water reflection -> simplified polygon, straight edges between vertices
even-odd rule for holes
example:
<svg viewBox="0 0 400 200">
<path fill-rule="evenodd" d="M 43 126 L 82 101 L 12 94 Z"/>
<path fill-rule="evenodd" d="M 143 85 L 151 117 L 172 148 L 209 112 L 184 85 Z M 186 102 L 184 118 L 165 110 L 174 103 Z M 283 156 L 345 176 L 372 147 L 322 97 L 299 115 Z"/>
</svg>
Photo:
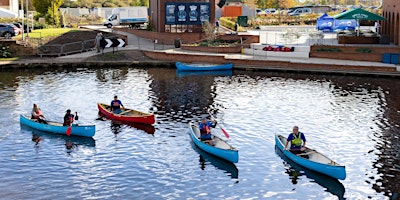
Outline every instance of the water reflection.
<svg viewBox="0 0 400 200">
<path fill-rule="evenodd" d="M 41 131 L 24 125 L 20 125 L 21 129 L 22 130 L 26 131 L 31 132 L 32 136 L 32 141 L 35 142 L 35 145 L 39 145 L 42 141 L 47 139 L 50 140 L 64 140 L 65 148 L 68 150 L 72 150 L 73 148 L 78 146 L 95 147 L 95 141 L 93 138 L 89 137 L 85 137 L 75 136 L 73 135 L 69 136 Z"/>
<path fill-rule="evenodd" d="M 345 199 L 344 197 L 345 189 L 342 183 L 336 179 L 313 171 L 306 168 L 300 165 L 299 165 L 291 160 L 286 156 L 283 153 L 277 146 L 275 146 L 275 150 L 276 154 L 280 156 L 284 161 L 283 163 L 285 167 L 285 173 L 287 173 L 293 184 L 293 186 L 297 184 L 300 177 L 305 175 L 306 177 L 311 179 L 313 180 L 318 184 L 325 188 L 326 190 L 327 191 L 336 196 L 341 200 Z"/>
<path fill-rule="evenodd" d="M 240 187 L 248 191 L 246 195 L 230 189 L 220 189 L 228 177 L 221 175 L 219 180 L 209 180 L 208 184 L 216 185 L 222 194 L 210 193 L 210 198 L 227 198 L 242 195 L 246 198 L 263 198 L 259 188 L 268 188 L 272 193 L 280 191 L 279 182 L 287 180 L 287 176 L 278 177 L 273 170 L 260 170 L 266 166 L 273 169 L 280 164 L 275 159 L 281 160 L 273 151 L 264 151 L 269 145 L 260 144 L 259 139 L 280 131 L 290 129 L 292 125 L 297 124 L 306 132 L 311 145 L 328 153 L 331 158 L 345 165 L 349 175 L 346 181 L 346 195 L 352 198 L 382 199 L 387 198 L 398 199 L 400 176 L 400 102 L 400 83 L 398 79 L 367 77 L 339 76 L 330 76 L 305 74 L 236 71 L 231 75 L 179 75 L 175 69 L 157 68 L 144 69 L 121 67 L 122 68 L 64 69 L 42 69 L 1 71 L 0 80 L 0 96 L 4 102 L 0 107 L 1 134 L 0 139 L 0 152 L 6 156 L 1 156 L 2 170 L 15 165 L 15 159 L 20 162 L 20 169 L 27 169 L 24 165 L 30 159 L 18 143 L 33 145 L 38 148 L 46 146 L 48 151 L 61 147 L 66 149 L 71 147 L 68 139 L 56 134 L 44 134 L 31 131 L 27 135 L 24 130 L 16 134 L 19 124 L 15 116 L 30 111 L 32 103 L 39 101 L 48 118 L 61 119 L 66 107 L 70 106 L 81 111 L 86 120 L 92 123 L 97 115 L 96 103 L 100 101 L 108 102 L 113 94 L 118 94 L 129 107 L 136 107 L 142 110 L 154 108 L 157 115 L 157 136 L 154 126 L 147 127 L 98 121 L 94 122 L 97 129 L 95 146 L 94 140 L 87 145 L 96 149 L 96 153 L 88 155 L 80 155 L 82 160 L 93 163 L 101 163 L 95 168 L 87 166 L 79 168 L 84 176 L 88 174 L 110 174 L 106 180 L 112 182 L 112 188 L 121 188 L 122 193 L 130 193 L 129 187 L 139 191 L 148 189 L 147 194 L 153 194 L 156 190 L 167 197 L 176 195 L 182 179 L 194 184 L 193 189 L 180 188 L 183 194 L 189 190 L 195 193 L 201 191 L 196 189 L 201 182 L 192 181 L 198 174 L 191 171 L 193 159 L 206 169 L 216 168 L 217 174 L 221 171 L 234 178 L 237 171 L 236 165 L 221 166 L 199 153 L 194 153 L 189 144 L 189 139 L 183 132 L 188 122 L 208 115 L 204 108 L 210 108 L 213 115 L 226 125 L 228 131 L 234 139 L 233 144 L 243 150 L 243 160 L 240 164 L 242 181 Z M 306 184 L 296 183 L 302 186 L 314 181 L 326 188 L 334 188 L 325 193 L 317 194 L 315 198 L 334 195 L 342 198 L 344 193 L 336 183 L 325 183 L 302 169 L 297 170 L 287 166 L 288 171 L 293 175 L 293 182 L 300 181 L 299 176 L 306 180 Z M 136 131 L 149 133 L 155 137 L 143 137 L 118 143 L 119 151 L 113 152 L 115 147 L 108 143 L 114 134 Z M 109 182 L 97 184 L 100 179 L 91 178 L 98 186 L 87 195 L 97 199 L 96 194 L 110 195 Z M 15 175 L 8 178 L 2 186 L 10 190 L 13 184 L 30 185 Z M 44 185 L 53 180 L 58 189 L 64 177 L 62 173 L 43 179 L 38 183 Z M 42 155 L 44 163 L 37 167 L 54 164 L 62 160 L 50 154 Z M 290 189 L 280 192 L 280 199 L 291 198 Z M 73 144 L 84 147 L 86 142 L 72 139 L 73 151 L 77 151 Z M 155 180 L 159 177 L 170 178 L 162 186 Z M 301 188 L 306 191 L 320 190 L 320 185 L 313 184 L 314 188 Z M 35 134 L 43 139 L 36 146 L 36 139 L 30 141 Z M 55 171 L 55 165 L 44 169 L 39 172 Z M 153 187 L 142 187 L 143 181 Z M 171 184 L 174 184 L 174 191 L 167 189 Z M 131 166 L 135 163 L 140 164 L 134 170 Z M 262 176 L 269 177 L 268 181 L 262 180 Z M 119 161 L 129 158 L 129 163 Z M 119 169 L 110 172 L 110 167 Z M 89 184 L 82 180 L 81 185 Z M 68 190 L 63 193 L 68 196 Z M 83 197 L 78 195 L 71 198 Z M 130 176 L 135 178 L 122 178 Z"/>
<path fill-rule="evenodd" d="M 188 77 L 199 76 L 203 77 L 206 76 L 232 76 L 233 74 L 232 70 L 224 70 L 206 71 L 182 71 L 176 70 L 176 73 L 178 77 L 183 77 L 190 76 Z"/>
<path fill-rule="evenodd" d="M 206 152 L 202 150 L 195 145 L 193 141 L 191 141 L 191 145 L 194 150 L 198 153 L 199 153 L 199 165 L 202 170 L 206 170 L 205 169 L 209 163 L 215 167 L 219 169 L 223 170 L 228 173 L 231 177 L 233 179 L 237 179 L 239 174 L 238 170 L 235 164 L 233 163 L 217 157 Z M 237 184 L 238 182 L 238 180 L 237 180 Z"/>
<path fill-rule="evenodd" d="M 155 131 L 155 127 L 153 125 L 137 123 L 130 122 L 126 122 L 115 120 L 110 120 L 106 118 L 99 111 L 99 117 L 95 120 L 104 121 L 110 121 L 111 123 L 110 127 L 112 131 L 115 135 L 119 134 L 122 130 L 124 126 L 130 127 L 146 132 L 146 133 L 154 136 Z"/>
</svg>

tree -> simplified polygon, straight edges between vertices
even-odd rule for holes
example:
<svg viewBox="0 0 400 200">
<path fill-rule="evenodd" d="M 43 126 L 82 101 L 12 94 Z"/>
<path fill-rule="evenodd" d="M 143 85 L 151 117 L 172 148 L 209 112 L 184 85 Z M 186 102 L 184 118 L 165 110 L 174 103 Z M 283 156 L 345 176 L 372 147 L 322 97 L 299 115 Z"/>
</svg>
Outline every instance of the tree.
<svg viewBox="0 0 400 200">
<path fill-rule="evenodd" d="M 59 16 L 60 16 L 58 10 L 62 3 L 62 0 L 33 0 L 33 5 L 35 8 L 35 9 L 39 14 L 39 16 L 45 17 L 47 23 L 53 25 L 58 26 L 60 21 Z"/>
<path fill-rule="evenodd" d="M 43 16 L 43 15 L 48 12 L 47 11 L 50 6 L 50 0 L 33 0 L 33 2 L 32 2 L 35 9 L 35 10 Z"/>
<path fill-rule="evenodd" d="M 213 42 L 216 38 L 217 36 L 215 32 L 215 26 L 211 24 L 207 21 L 203 23 L 202 28 L 206 36 L 206 38 L 209 44 Z"/>
<path fill-rule="evenodd" d="M 291 7 L 294 7 L 296 4 L 295 0 L 278 0 L 279 7 L 282 8 L 287 9 Z"/>
</svg>

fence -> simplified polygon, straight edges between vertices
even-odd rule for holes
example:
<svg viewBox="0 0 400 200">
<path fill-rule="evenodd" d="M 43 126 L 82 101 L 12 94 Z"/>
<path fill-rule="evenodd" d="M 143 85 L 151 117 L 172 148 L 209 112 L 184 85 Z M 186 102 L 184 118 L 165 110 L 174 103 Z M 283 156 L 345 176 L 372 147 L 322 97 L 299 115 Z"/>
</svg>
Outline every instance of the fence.
<svg viewBox="0 0 400 200">
<path fill-rule="evenodd" d="M 76 53 L 81 53 L 87 51 L 91 51 L 95 47 L 94 43 L 94 39 L 90 39 L 92 40 L 85 40 L 85 41 L 69 43 L 65 44 L 45 45 L 43 45 L 39 46 L 38 51 L 38 55 L 43 56 L 59 56 L 71 54 Z"/>
</svg>

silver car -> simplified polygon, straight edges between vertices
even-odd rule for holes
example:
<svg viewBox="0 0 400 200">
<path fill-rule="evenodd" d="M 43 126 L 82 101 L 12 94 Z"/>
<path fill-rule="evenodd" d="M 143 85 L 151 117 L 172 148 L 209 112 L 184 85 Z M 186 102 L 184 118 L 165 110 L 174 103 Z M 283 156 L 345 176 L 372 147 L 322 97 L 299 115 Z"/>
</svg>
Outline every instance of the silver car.
<svg viewBox="0 0 400 200">
<path fill-rule="evenodd" d="M 5 39 L 10 39 L 15 36 L 18 35 L 18 28 L 15 26 L 11 24 L 0 24 L 0 37 L 7 38 Z"/>
</svg>

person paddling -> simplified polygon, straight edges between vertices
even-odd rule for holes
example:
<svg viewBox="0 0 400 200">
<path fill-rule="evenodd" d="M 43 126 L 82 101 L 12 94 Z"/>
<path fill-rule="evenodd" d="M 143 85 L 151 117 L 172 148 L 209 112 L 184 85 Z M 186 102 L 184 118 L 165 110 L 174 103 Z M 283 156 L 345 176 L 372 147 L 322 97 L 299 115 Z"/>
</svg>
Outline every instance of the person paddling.
<svg viewBox="0 0 400 200">
<path fill-rule="evenodd" d="M 200 131 L 201 135 L 200 139 L 206 143 L 212 145 L 213 145 L 213 143 L 211 133 L 211 128 L 215 128 L 217 123 L 218 122 L 214 121 L 214 124 L 209 121 L 206 120 L 206 118 L 203 118 L 199 126 Z"/>
<path fill-rule="evenodd" d="M 291 143 L 290 150 L 292 153 L 299 154 L 304 152 L 306 144 L 306 139 L 304 133 L 300 132 L 298 126 L 294 126 L 293 128 L 293 132 L 289 134 L 289 135 L 285 144 L 285 150 L 286 150 L 289 143 L 289 142 Z"/>
<path fill-rule="evenodd" d="M 36 119 L 39 123 L 43 123 L 47 124 L 47 123 L 43 114 L 41 110 L 37 105 L 38 104 L 33 104 L 33 108 L 31 112 L 31 119 Z"/>
<path fill-rule="evenodd" d="M 119 98 L 116 96 L 113 97 L 115 98 L 111 101 L 110 106 L 112 112 L 116 114 L 118 114 L 122 112 L 121 107 L 121 105 L 123 109 L 125 109 L 121 101 L 117 99 Z"/>
<path fill-rule="evenodd" d="M 63 121 L 64 119 L 63 126 L 72 126 L 74 119 L 77 120 L 78 120 L 78 117 L 77 112 L 75 112 L 76 116 L 72 114 L 71 115 L 71 111 L 69 108 L 66 112 L 66 114 L 64 116 Z"/>
</svg>

